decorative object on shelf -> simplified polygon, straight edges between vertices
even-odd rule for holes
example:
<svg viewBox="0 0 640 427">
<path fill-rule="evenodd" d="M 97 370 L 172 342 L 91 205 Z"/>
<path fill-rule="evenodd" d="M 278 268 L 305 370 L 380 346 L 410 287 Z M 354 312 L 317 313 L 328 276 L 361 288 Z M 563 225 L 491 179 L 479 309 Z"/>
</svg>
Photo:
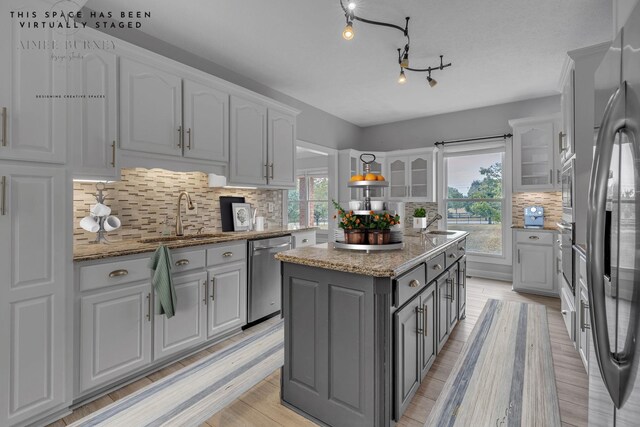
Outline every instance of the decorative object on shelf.
<svg viewBox="0 0 640 427">
<path fill-rule="evenodd" d="M 368 243 L 371 245 L 385 245 L 390 242 L 391 234 L 390 228 L 395 225 L 400 223 L 399 215 L 395 215 L 393 216 L 387 212 L 378 214 L 371 210 L 370 215 L 370 220 L 368 224 Z"/>
<path fill-rule="evenodd" d="M 425 208 L 417 208 L 414 210 L 413 217 L 413 228 L 418 229 L 425 229 L 427 223 L 426 212 Z"/>
<path fill-rule="evenodd" d="M 368 231 L 367 236 L 368 243 L 371 245 L 385 245 L 389 243 L 391 235 L 391 230 L 387 229 L 388 230 L 380 230 L 374 229 Z"/>
<path fill-rule="evenodd" d="M 371 153 L 364 153 L 360 155 L 360 160 L 363 164 L 363 175 L 356 175 L 352 176 L 347 186 L 350 187 L 363 188 L 364 194 L 364 206 L 361 208 L 367 211 L 372 210 L 371 201 L 371 188 L 374 187 L 387 188 L 389 184 L 382 175 L 376 175 L 371 172 L 371 164 L 375 162 L 376 156 Z"/>
<path fill-rule="evenodd" d="M 100 182 L 95 185 L 97 191 L 95 196 L 97 204 L 91 206 L 90 215 L 83 218 L 80 222 L 80 226 L 85 230 L 93 233 L 97 233 L 96 239 L 91 243 L 109 243 L 105 236 L 105 232 L 113 231 L 117 229 L 121 226 L 121 222 L 119 218 L 111 215 L 111 209 L 103 203 L 105 202 L 106 196 L 103 192 L 106 188 L 104 183 Z"/>
<path fill-rule="evenodd" d="M 355 14 L 355 10 L 357 5 L 355 0 L 348 0 L 346 7 L 343 0 L 339 0 L 341 7 L 345 13 L 346 25 L 342 33 L 344 40 L 352 40 L 355 34 L 353 26 L 354 21 L 364 22 L 363 23 L 392 28 L 401 31 L 406 39 L 406 43 L 404 48 L 398 48 L 398 63 L 400 67 L 400 74 L 398 80 L 398 84 L 404 84 L 407 80 L 405 70 L 416 72 L 424 72 L 428 73 L 426 81 L 430 87 L 434 87 L 438 82 L 430 76 L 432 72 L 438 70 L 443 70 L 453 64 L 449 63 L 445 64 L 443 60 L 443 55 L 440 55 L 440 64 L 423 68 L 416 68 L 410 67 L 409 58 L 410 41 L 409 30 L 409 23 L 410 17 L 406 17 L 404 28 L 394 24 L 367 19 Z"/>
<path fill-rule="evenodd" d="M 252 216 L 251 213 L 251 203 L 232 203 L 233 223 L 234 231 L 249 231 L 251 227 Z"/>
</svg>

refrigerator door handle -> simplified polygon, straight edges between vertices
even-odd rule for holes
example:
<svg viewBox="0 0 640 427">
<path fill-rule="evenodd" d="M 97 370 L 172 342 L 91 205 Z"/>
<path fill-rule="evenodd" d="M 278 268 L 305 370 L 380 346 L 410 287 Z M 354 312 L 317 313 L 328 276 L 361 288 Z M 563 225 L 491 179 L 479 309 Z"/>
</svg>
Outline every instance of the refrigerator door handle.
<svg viewBox="0 0 640 427">
<path fill-rule="evenodd" d="M 616 407 L 620 409 L 629 395 L 633 384 L 629 381 L 634 379 L 631 375 L 632 361 L 627 352 L 615 353 L 611 352 L 605 296 L 605 219 L 609 173 L 615 139 L 618 132 L 625 129 L 626 119 L 625 104 L 626 82 L 622 83 L 608 101 L 598 136 L 589 185 L 587 223 L 587 244 L 589 248 L 587 255 L 587 272 L 589 299 L 589 308 L 594 349 L 599 368 L 605 385 Z"/>
</svg>

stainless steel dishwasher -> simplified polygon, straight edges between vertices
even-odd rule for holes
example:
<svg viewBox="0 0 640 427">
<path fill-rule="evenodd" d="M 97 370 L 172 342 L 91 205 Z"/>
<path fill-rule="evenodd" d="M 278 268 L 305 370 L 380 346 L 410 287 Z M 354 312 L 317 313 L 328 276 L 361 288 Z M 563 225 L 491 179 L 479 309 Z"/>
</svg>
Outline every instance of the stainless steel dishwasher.
<svg viewBox="0 0 640 427">
<path fill-rule="evenodd" d="M 291 236 L 273 238 L 249 241 L 248 249 L 249 253 L 248 311 L 248 323 L 254 322 L 281 310 L 281 262 L 275 259 L 275 254 L 291 249 Z"/>
</svg>

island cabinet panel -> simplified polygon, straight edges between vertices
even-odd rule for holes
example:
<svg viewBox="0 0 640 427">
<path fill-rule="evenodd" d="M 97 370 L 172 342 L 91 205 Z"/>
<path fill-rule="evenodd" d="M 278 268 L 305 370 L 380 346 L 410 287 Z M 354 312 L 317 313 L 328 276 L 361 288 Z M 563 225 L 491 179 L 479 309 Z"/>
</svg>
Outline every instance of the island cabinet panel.
<svg viewBox="0 0 640 427">
<path fill-rule="evenodd" d="M 395 354 L 395 367 L 394 371 L 395 385 L 395 396 L 394 409 L 396 414 L 400 414 L 405 411 L 420 385 L 422 364 L 420 358 L 421 353 L 420 348 L 422 337 L 419 312 L 422 310 L 419 297 L 416 297 L 403 308 L 394 313 L 394 324 L 395 340 L 394 344 Z"/>
<path fill-rule="evenodd" d="M 458 271 L 458 316 L 459 320 L 465 319 L 466 315 L 466 256 L 463 256 L 460 260 L 458 266 L 459 270 Z"/>
<path fill-rule="evenodd" d="M 449 275 L 448 273 L 441 276 L 437 281 L 436 285 L 438 318 L 437 334 L 438 344 L 438 352 L 442 349 L 448 338 L 450 330 L 449 327 L 449 312 L 450 308 L 449 297 Z"/>
<path fill-rule="evenodd" d="M 282 377 L 282 399 L 284 404 L 303 409 L 307 415 L 333 426 L 361 426 L 390 425 L 383 420 L 389 417 L 390 407 L 388 400 L 391 375 L 389 370 L 390 344 L 386 338 L 390 333 L 391 280 L 283 263 L 283 311 L 285 322 L 285 361 Z"/>
<path fill-rule="evenodd" d="M 449 311 L 448 315 L 449 327 L 449 332 L 454 328 L 458 321 L 458 281 L 459 279 L 458 274 L 459 268 L 457 263 L 449 269 L 449 277 L 448 281 L 449 287 L 448 291 Z"/>
<path fill-rule="evenodd" d="M 436 323 L 435 286 L 430 286 L 421 293 L 422 334 L 421 341 L 422 349 L 421 364 L 421 378 L 424 378 L 436 358 L 437 345 L 436 338 Z"/>
</svg>

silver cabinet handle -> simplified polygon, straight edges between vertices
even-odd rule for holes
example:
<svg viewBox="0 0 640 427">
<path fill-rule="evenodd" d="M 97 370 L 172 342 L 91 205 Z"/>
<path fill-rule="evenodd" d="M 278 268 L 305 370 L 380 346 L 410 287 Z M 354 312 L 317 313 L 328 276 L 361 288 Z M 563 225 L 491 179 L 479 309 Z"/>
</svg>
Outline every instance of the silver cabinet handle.
<svg viewBox="0 0 640 427">
<path fill-rule="evenodd" d="M 111 145 L 112 153 L 112 157 L 111 166 L 115 168 L 116 164 L 116 141 L 114 140 Z"/>
<path fill-rule="evenodd" d="M 113 272 L 109 273 L 109 277 L 112 278 L 127 276 L 128 274 L 128 270 L 124 269 L 118 269 L 120 270 L 111 271 Z"/>
<path fill-rule="evenodd" d="M 307 238 L 303 239 L 302 238 L 302 243 L 308 243 L 309 241 L 309 239 L 305 239 Z"/>
<path fill-rule="evenodd" d="M 560 169 L 557 169 L 557 183 L 560 184 L 561 182 L 561 173 Z"/>
<path fill-rule="evenodd" d="M 183 134 L 183 130 L 182 126 L 179 126 L 178 129 L 179 136 L 178 143 L 178 148 L 182 148 L 182 144 L 184 136 Z"/>
<path fill-rule="evenodd" d="M 628 97 L 634 97 L 633 91 L 627 91 L 625 81 L 609 99 L 598 134 L 590 180 L 587 209 L 587 245 L 589 249 L 587 256 L 589 307 L 594 321 L 591 326 L 597 360 L 605 385 L 616 407 L 620 409 L 628 397 L 633 386 L 632 369 L 635 363 L 632 357 L 619 355 L 610 351 L 609 327 L 607 318 L 604 269 L 605 259 L 605 212 L 607 200 L 607 187 L 614 143 L 617 133 L 626 127 L 626 117 L 637 117 L 638 111 L 631 111 L 637 99 L 626 100 L 624 94 Z M 631 322 L 627 337 L 636 337 L 636 322 Z M 623 352 L 633 354 L 631 350 L 636 345 L 626 341 Z M 638 135 L 634 135 L 637 141 Z"/>
<path fill-rule="evenodd" d="M 204 305 L 207 305 L 208 303 L 208 285 L 206 279 L 203 283 L 204 289 L 204 294 L 203 301 Z"/>
<path fill-rule="evenodd" d="M 423 306 L 423 336 L 426 337 L 428 336 L 428 307 L 425 303 Z"/>
<path fill-rule="evenodd" d="M 559 133 L 558 141 L 559 143 L 559 152 L 560 154 L 566 150 L 563 146 L 563 144 L 562 142 L 565 135 L 561 130 Z"/>
<path fill-rule="evenodd" d="M 185 266 L 189 264 L 191 262 L 187 259 L 182 259 L 175 262 L 176 267 L 177 266 Z"/>
<path fill-rule="evenodd" d="M 452 254 L 449 254 L 449 258 L 456 258 L 456 255 L 454 253 L 450 253 Z"/>
<path fill-rule="evenodd" d="M 215 280 L 215 276 L 211 278 L 212 287 L 211 300 L 214 301 L 215 299 L 215 287 L 216 283 Z"/>
<path fill-rule="evenodd" d="M 519 264 L 521 262 L 520 253 L 520 249 L 518 249 L 517 252 L 517 263 Z"/>
<path fill-rule="evenodd" d="M 562 310 L 561 313 L 564 317 L 565 316 L 567 315 L 567 311 L 566 310 Z"/>
<path fill-rule="evenodd" d="M 2 109 L 2 141 L 1 146 L 6 147 L 8 143 L 7 136 L 7 118 L 8 114 L 7 109 L 8 108 L 4 107 Z"/>
<path fill-rule="evenodd" d="M 409 287 L 414 288 L 418 287 L 420 286 L 420 282 L 418 280 L 414 279 L 409 282 Z"/>
<path fill-rule="evenodd" d="M 585 321 L 585 309 L 587 310 L 589 309 L 589 305 L 583 302 L 585 301 L 581 300 L 580 303 L 580 328 L 584 333 L 585 329 L 590 329 L 590 325 L 588 325 Z"/>
<path fill-rule="evenodd" d="M 149 292 L 146 297 L 147 301 L 147 310 L 146 317 L 149 322 L 151 321 L 151 298 L 150 300 L 151 295 Z"/>
<path fill-rule="evenodd" d="M 431 268 L 434 270 L 442 270 L 442 266 L 440 264 L 436 264 Z"/>
<path fill-rule="evenodd" d="M 553 184 L 553 169 L 550 169 L 549 182 L 551 184 Z"/>
<path fill-rule="evenodd" d="M 528 237 L 530 238 L 528 239 L 533 240 L 539 240 L 539 236 L 535 235 L 532 235 Z"/>
<path fill-rule="evenodd" d="M 417 314 L 417 325 L 420 325 L 420 316 L 423 312 L 423 309 L 419 306 L 418 305 L 415 309 L 415 310 Z M 423 334 L 424 332 L 424 330 L 418 326 L 417 329 L 417 333 L 419 334 Z"/>
<path fill-rule="evenodd" d="M 233 256 L 233 252 L 226 252 L 221 255 L 226 258 L 231 257 Z"/>
<path fill-rule="evenodd" d="M 459 247 L 458 250 L 463 253 L 465 253 L 466 249 L 463 247 Z"/>
<path fill-rule="evenodd" d="M 188 138 L 187 149 L 190 150 L 191 150 L 191 134 L 192 132 L 190 127 L 187 131 Z"/>
<path fill-rule="evenodd" d="M 264 178 L 267 179 L 269 178 L 268 169 L 268 164 L 269 163 L 265 164 L 265 173 Z"/>
<path fill-rule="evenodd" d="M 0 215 L 4 216 L 5 214 L 6 216 L 6 176 L 2 176 L 0 180 L 0 185 L 2 188 L 2 196 L 0 200 Z"/>
<path fill-rule="evenodd" d="M 274 163 L 271 163 L 270 166 L 271 171 L 271 175 L 270 178 L 273 179 L 274 179 Z"/>
</svg>

